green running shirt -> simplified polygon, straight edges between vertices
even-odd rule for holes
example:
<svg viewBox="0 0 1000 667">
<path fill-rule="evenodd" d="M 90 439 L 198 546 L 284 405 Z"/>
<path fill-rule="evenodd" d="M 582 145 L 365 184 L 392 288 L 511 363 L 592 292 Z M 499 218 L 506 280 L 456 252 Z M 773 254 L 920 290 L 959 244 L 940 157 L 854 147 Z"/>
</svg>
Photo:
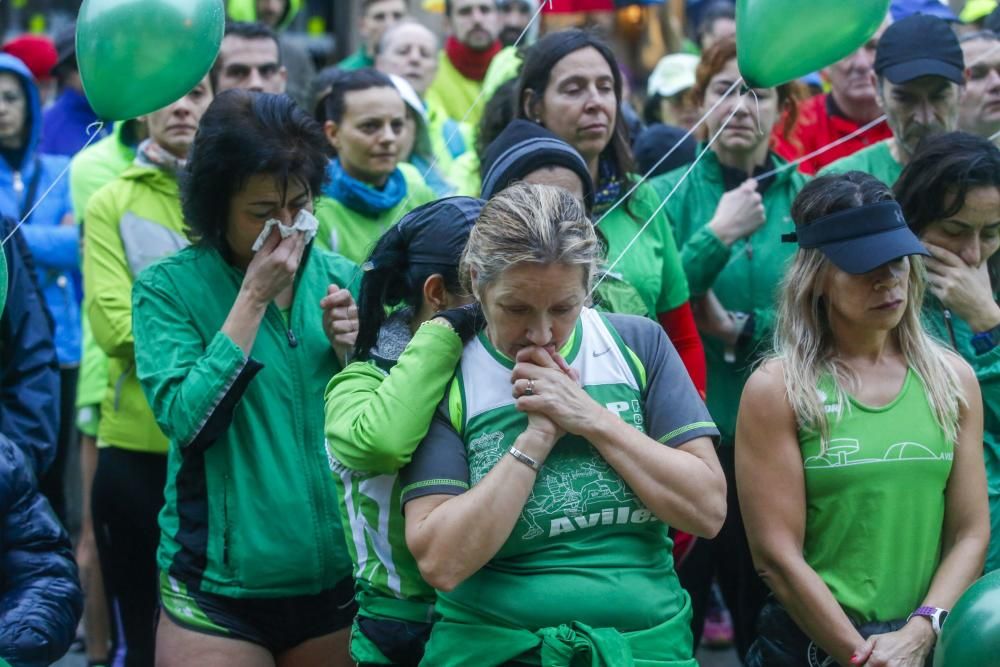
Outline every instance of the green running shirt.
<svg viewBox="0 0 1000 667">
<path fill-rule="evenodd" d="M 542 469 L 509 540 L 486 566 L 448 594 L 439 592 L 437 610 L 445 621 L 536 630 L 575 622 L 622 632 L 652 628 L 681 614 L 688 615 L 687 594 L 681 589 L 674 570 L 667 526 L 655 518 L 624 481 L 586 440 L 569 434 L 558 441 Z M 675 350 L 658 324 L 638 316 L 604 315 L 584 308 L 574 333 L 562 351 L 568 363 L 579 372 L 586 392 L 631 425 L 667 446 L 676 447 L 701 436 L 716 437 L 718 432 Z M 511 361 L 494 348 L 483 333 L 467 345 L 445 404 L 410 464 L 401 473 L 404 502 L 429 494 L 459 495 L 480 481 L 500 460 L 527 425 L 527 416 L 517 411 L 510 390 Z M 428 656 L 439 650 L 432 633 Z"/>
<path fill-rule="evenodd" d="M 807 507 L 804 557 L 854 622 L 887 621 L 905 618 L 923 602 L 939 562 L 945 506 L 945 491 L 951 471 L 954 447 L 936 421 L 920 377 L 911 368 L 897 397 L 886 406 L 877 408 L 864 405 L 849 397 L 846 406 L 838 406 L 831 379 L 821 382 L 820 393 L 831 421 L 829 446 L 822 450 L 818 433 L 800 431 L 799 438 L 804 465 Z"/>
</svg>

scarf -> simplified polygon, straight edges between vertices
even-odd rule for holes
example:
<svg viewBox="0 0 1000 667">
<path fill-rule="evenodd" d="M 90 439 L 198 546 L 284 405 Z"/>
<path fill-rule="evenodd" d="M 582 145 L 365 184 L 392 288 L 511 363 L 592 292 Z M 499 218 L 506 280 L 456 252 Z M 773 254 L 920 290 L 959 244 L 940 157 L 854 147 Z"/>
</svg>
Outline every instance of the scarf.
<svg viewBox="0 0 1000 667">
<path fill-rule="evenodd" d="M 602 158 L 599 162 L 598 169 L 598 178 L 597 189 L 594 196 L 594 211 L 602 211 L 608 208 L 618 201 L 621 195 L 624 181 L 617 172 L 611 161 Z"/>
<path fill-rule="evenodd" d="M 407 195 L 407 184 L 401 171 L 396 167 L 381 190 L 354 178 L 346 173 L 337 157 L 328 164 L 329 183 L 323 188 L 323 194 L 338 201 L 348 208 L 368 217 L 376 218 L 398 205 Z"/>
<path fill-rule="evenodd" d="M 490 47 L 483 51 L 476 51 L 459 42 L 454 36 L 449 36 L 445 44 L 445 51 L 450 62 L 465 78 L 481 83 L 493 58 L 501 50 L 502 44 L 498 39 Z"/>
<path fill-rule="evenodd" d="M 158 168 L 168 172 L 175 176 L 186 167 L 187 160 L 178 158 L 151 139 L 146 139 L 137 147 L 136 163 L 141 166 Z"/>
</svg>

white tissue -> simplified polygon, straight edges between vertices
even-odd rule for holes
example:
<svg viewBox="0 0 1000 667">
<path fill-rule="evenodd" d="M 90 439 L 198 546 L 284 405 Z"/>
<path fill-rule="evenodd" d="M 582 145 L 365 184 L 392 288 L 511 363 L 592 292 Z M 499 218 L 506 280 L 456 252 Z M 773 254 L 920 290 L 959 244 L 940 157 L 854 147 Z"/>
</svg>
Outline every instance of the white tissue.
<svg viewBox="0 0 1000 667">
<path fill-rule="evenodd" d="M 274 227 L 277 227 L 282 239 L 287 238 L 297 231 L 304 234 L 306 243 L 310 243 L 316 235 L 318 228 L 318 221 L 311 213 L 303 209 L 297 215 L 291 226 L 284 225 L 278 220 L 273 218 L 266 221 L 263 229 L 252 246 L 252 252 L 258 252 L 265 242 Z"/>
</svg>

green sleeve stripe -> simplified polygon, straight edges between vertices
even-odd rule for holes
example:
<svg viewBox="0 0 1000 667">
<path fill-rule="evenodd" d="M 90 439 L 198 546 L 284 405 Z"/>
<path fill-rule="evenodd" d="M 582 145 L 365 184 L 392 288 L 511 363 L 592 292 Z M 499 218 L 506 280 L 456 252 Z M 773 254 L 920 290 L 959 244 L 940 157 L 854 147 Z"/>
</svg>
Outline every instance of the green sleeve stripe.
<svg viewBox="0 0 1000 667">
<path fill-rule="evenodd" d="M 469 486 L 466 482 L 450 479 L 430 479 L 408 485 L 402 489 L 401 494 L 404 498 L 409 492 L 432 486 L 447 486 L 460 488 L 464 490 L 468 490 Z"/>
<path fill-rule="evenodd" d="M 448 394 L 448 402 L 449 414 L 453 428 L 459 434 L 463 434 L 464 418 L 464 390 L 461 379 L 461 368 L 459 368 L 456 373 L 452 381 Z"/>
<path fill-rule="evenodd" d="M 629 346 L 624 346 L 633 364 L 633 370 L 638 373 L 639 384 L 641 393 L 646 391 L 647 381 L 646 371 L 642 362 L 634 351 Z"/>
<path fill-rule="evenodd" d="M 695 422 L 690 424 L 680 427 L 670 432 L 658 439 L 658 442 L 665 443 L 685 433 L 702 428 L 714 428 L 717 426 L 712 422 Z"/>
</svg>

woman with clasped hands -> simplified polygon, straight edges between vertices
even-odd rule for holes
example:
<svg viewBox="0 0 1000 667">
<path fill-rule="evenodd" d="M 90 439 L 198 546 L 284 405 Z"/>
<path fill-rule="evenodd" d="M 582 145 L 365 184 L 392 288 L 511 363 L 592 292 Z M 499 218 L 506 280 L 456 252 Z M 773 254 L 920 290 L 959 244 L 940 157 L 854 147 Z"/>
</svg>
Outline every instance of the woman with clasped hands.
<svg viewBox="0 0 1000 667">
<path fill-rule="evenodd" d="M 868 174 L 850 172 L 817 179 L 803 189 L 792 208 L 799 247 L 782 290 L 775 355 L 750 377 L 742 398 L 736 431 L 736 473 L 740 503 L 755 564 L 774 595 L 759 616 L 759 636 L 746 658 L 748 667 L 809 667 L 834 663 L 875 667 L 921 667 L 929 660 L 946 613 L 981 571 L 989 535 L 985 473 L 982 453 L 983 413 L 979 387 L 970 365 L 932 339 L 919 324 L 925 283 L 916 256 L 929 254 L 909 228 L 887 186 Z"/>
<path fill-rule="evenodd" d="M 440 414 L 402 475 L 407 542 L 425 579 L 439 590 L 438 615 L 422 664 L 437 666 L 539 664 L 567 666 L 581 659 L 592 665 L 694 667 L 689 598 L 676 580 L 667 526 L 704 536 L 716 534 L 725 516 L 725 481 L 712 444 L 717 432 L 676 351 L 656 322 L 632 316 L 600 314 L 586 306 L 595 267 L 602 256 L 593 227 L 572 195 L 559 188 L 520 184 L 503 191 L 488 202 L 470 236 L 460 268 L 463 284 L 480 301 L 488 326 L 467 345 Z"/>
</svg>

